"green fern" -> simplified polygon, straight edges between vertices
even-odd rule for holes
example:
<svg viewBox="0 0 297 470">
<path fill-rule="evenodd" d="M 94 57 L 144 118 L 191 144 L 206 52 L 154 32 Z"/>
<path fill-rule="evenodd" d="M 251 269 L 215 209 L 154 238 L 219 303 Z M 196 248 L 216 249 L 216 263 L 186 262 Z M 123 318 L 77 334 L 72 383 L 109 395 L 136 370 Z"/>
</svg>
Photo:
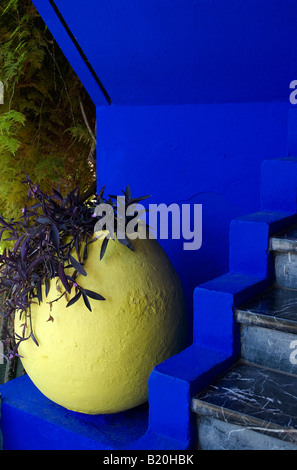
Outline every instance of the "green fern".
<svg viewBox="0 0 297 470">
<path fill-rule="evenodd" d="M 22 182 L 26 173 L 47 192 L 58 183 L 63 192 L 79 184 L 83 192 L 94 180 L 96 169 L 88 163 L 88 158 L 94 147 L 94 142 L 88 128 L 95 129 L 96 118 L 95 107 L 30 0 L 2 0 L 0 8 L 0 79 L 4 85 L 4 104 L 0 105 L 0 212 L 5 216 L 19 216 L 27 198 L 27 192 Z M 83 102 L 84 116 L 81 108 Z M 84 117 L 87 116 L 88 126 Z"/>
</svg>

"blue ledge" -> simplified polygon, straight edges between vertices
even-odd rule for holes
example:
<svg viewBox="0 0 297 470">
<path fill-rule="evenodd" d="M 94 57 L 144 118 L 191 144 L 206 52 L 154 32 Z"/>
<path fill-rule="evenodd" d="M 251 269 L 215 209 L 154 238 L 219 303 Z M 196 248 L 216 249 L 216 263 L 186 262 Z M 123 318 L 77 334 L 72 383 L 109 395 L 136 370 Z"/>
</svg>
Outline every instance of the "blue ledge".
<svg viewBox="0 0 297 470">
<path fill-rule="evenodd" d="M 2 398 L 2 408 L 1 427 L 3 431 L 3 438 L 4 450 L 120 450 L 132 445 L 137 440 L 147 431 L 148 413 L 148 408 L 147 404 L 141 406 L 128 411 L 111 415 L 88 415 L 70 411 L 54 403 L 45 397 L 35 386 L 27 375 L 26 375 L 0 386 L 0 391 Z"/>
<path fill-rule="evenodd" d="M 269 238 L 275 233 L 296 223 L 297 219 L 296 213 L 265 210 L 238 218 L 232 220 L 230 227 L 229 244 L 230 245 L 229 258 L 229 263 L 230 271 L 235 272 L 240 272 L 245 274 L 264 278 L 272 276 L 273 264 L 273 260 L 268 251 L 269 242 Z"/>
<path fill-rule="evenodd" d="M 70 411 L 47 399 L 35 386 L 27 375 L 21 377 L 0 386 L 0 393 L 2 397 L 2 410 L 1 427 L 3 432 L 4 450 L 147 450 L 187 450 L 195 447 L 194 415 L 190 411 L 191 398 L 231 364 L 230 359 L 224 352 L 193 345 L 156 367 L 149 378 L 149 403 L 118 414 L 93 416 Z"/>
</svg>

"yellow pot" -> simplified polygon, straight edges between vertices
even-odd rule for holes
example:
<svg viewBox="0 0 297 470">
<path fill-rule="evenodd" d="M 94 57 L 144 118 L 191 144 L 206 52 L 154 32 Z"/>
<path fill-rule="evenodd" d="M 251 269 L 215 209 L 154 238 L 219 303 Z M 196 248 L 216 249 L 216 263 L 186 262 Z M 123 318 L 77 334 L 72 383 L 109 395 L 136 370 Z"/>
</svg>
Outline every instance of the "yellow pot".
<svg viewBox="0 0 297 470">
<path fill-rule="evenodd" d="M 43 394 L 53 401 L 69 409 L 90 414 L 113 413 L 125 410 L 141 404 L 147 400 L 148 388 L 148 378 L 154 366 L 183 349 L 185 345 L 186 329 L 186 311 L 184 293 L 180 281 L 165 252 L 156 240 L 145 240 L 137 239 L 132 242 L 135 252 L 116 241 L 109 241 L 104 258 L 100 261 L 100 251 L 102 239 L 90 244 L 85 268 L 88 276 L 78 275 L 77 283 L 83 287 L 101 294 L 107 300 L 103 301 L 89 299 L 92 309 L 92 313 L 87 309 L 82 298 L 72 306 L 66 308 L 67 300 L 65 296 L 53 303 L 51 312 L 48 302 L 58 298 L 55 279 L 51 282 L 49 295 L 41 305 L 32 304 L 32 327 L 39 346 L 30 339 L 21 343 L 19 350 L 24 368 L 33 382 Z M 17 316 L 15 322 L 15 330 L 20 335 L 24 319 Z M 74 287 L 68 300 L 75 296 Z M 51 315 L 55 321 L 47 321 Z"/>
</svg>

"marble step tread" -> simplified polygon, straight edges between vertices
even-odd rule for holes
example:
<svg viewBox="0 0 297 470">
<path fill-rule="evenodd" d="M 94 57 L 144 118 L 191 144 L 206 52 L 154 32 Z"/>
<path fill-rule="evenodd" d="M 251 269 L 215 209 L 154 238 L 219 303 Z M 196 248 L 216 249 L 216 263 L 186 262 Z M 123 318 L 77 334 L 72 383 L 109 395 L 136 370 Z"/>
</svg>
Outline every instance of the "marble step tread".
<svg viewBox="0 0 297 470">
<path fill-rule="evenodd" d="M 223 376 L 219 378 L 211 385 L 196 396 L 192 401 L 192 410 L 200 417 L 209 417 L 239 426 L 239 428 L 251 430 L 286 442 L 297 446 L 297 376 L 278 372 L 270 369 L 239 361 Z"/>
<path fill-rule="evenodd" d="M 273 286 L 253 299 L 235 310 L 235 316 L 237 321 L 242 324 L 255 325 L 264 327 L 289 333 L 297 334 L 297 290 L 279 287 L 277 286 Z"/>
<path fill-rule="evenodd" d="M 297 252 L 297 224 L 287 229 L 282 231 L 274 235 L 270 238 L 269 245 L 269 251 L 290 252 Z"/>
</svg>

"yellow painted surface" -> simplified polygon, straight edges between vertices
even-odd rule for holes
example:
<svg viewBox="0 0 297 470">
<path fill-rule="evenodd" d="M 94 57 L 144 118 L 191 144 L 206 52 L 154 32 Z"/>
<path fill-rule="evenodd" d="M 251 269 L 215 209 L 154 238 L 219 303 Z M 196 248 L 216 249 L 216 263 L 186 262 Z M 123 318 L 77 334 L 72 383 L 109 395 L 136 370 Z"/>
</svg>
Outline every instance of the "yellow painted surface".
<svg viewBox="0 0 297 470">
<path fill-rule="evenodd" d="M 114 413 L 139 405 L 147 400 L 148 386 L 148 377 L 154 366 L 183 349 L 186 332 L 186 310 L 183 290 L 177 275 L 164 251 L 156 240 L 133 240 L 134 252 L 120 244 L 117 240 L 109 242 L 104 258 L 100 261 L 99 257 L 102 240 L 98 240 L 90 245 L 88 258 L 85 266 L 87 277 L 79 275 L 77 283 L 106 297 L 106 301 L 90 300 L 92 313 L 85 306 L 82 298 L 73 306 L 66 308 L 67 301 L 64 297 L 53 304 L 51 312 L 47 303 L 32 306 L 32 318 L 34 334 L 40 344 L 38 348 L 31 339 L 21 343 L 19 353 L 23 356 L 22 363 L 30 378 L 43 394 L 53 401 L 69 409 L 89 414 Z M 56 299 L 59 294 L 56 289 L 56 283 L 52 280 L 47 302 Z M 20 333 L 22 321 L 17 318 L 15 324 L 16 331 Z M 51 313 L 54 321 L 47 321 Z M 69 298 L 74 297 L 74 289 Z"/>
</svg>

